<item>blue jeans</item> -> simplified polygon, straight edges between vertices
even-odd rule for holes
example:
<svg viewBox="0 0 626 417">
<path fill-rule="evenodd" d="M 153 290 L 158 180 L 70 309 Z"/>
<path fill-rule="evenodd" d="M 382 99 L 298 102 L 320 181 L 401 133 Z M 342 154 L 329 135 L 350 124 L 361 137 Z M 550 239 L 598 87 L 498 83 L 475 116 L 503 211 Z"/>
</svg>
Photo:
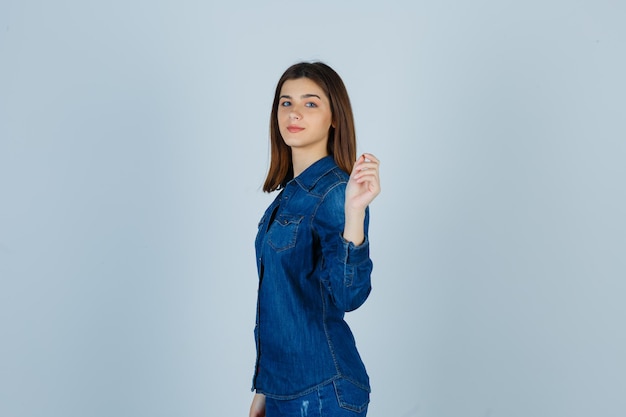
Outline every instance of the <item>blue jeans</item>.
<svg viewBox="0 0 626 417">
<path fill-rule="evenodd" d="M 367 409 L 369 401 L 369 393 L 353 385 L 347 381 L 341 379 L 322 386 L 310 393 L 291 400 L 278 400 L 266 397 L 266 417 L 365 417 L 367 413 Z"/>
</svg>

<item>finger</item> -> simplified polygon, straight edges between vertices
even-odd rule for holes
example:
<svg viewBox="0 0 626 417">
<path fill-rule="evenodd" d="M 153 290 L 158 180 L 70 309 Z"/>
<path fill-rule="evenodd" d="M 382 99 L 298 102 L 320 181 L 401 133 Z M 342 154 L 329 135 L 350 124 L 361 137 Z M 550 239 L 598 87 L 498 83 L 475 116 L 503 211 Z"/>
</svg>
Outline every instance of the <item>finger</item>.
<svg viewBox="0 0 626 417">
<path fill-rule="evenodd" d="M 363 154 L 355 163 L 355 167 L 360 170 L 363 169 L 370 169 L 378 167 L 380 163 L 378 159 L 377 159 L 372 155 L 367 154 Z"/>
<path fill-rule="evenodd" d="M 363 165 L 364 163 L 371 164 L 369 163 L 378 164 L 380 163 L 378 159 L 373 155 L 368 153 L 363 153 L 355 162 L 355 166 Z"/>
<path fill-rule="evenodd" d="M 379 174 L 378 166 L 376 165 L 369 165 L 369 164 L 358 168 L 356 172 L 353 174 L 356 178 L 357 177 L 368 174 L 372 174 L 377 175 Z"/>
<path fill-rule="evenodd" d="M 378 176 L 374 175 L 369 175 L 365 176 L 365 175 L 354 179 L 358 184 L 366 182 L 378 183 L 380 182 Z"/>
<path fill-rule="evenodd" d="M 379 184 L 379 179 L 377 175 L 373 174 L 366 174 L 368 175 L 363 175 L 355 178 L 356 182 L 359 183 L 369 182 L 377 184 Z"/>
<path fill-rule="evenodd" d="M 359 170 L 360 165 L 365 161 L 365 156 L 363 155 L 361 155 L 355 162 L 353 166 L 352 173 L 354 173 Z"/>
<path fill-rule="evenodd" d="M 365 162 L 357 166 L 357 171 L 375 170 L 378 171 L 378 164 L 371 162 Z"/>
<path fill-rule="evenodd" d="M 381 163 L 380 162 L 373 154 L 369 153 L 364 153 L 362 156 L 369 162 L 373 162 L 377 164 Z"/>
</svg>

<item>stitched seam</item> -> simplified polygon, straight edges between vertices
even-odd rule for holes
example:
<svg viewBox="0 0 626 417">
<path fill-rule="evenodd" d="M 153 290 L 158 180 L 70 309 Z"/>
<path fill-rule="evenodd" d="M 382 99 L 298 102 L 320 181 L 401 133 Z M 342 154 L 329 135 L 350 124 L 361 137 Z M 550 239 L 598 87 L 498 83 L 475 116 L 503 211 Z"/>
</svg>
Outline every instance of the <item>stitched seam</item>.
<svg viewBox="0 0 626 417">
<path fill-rule="evenodd" d="M 326 301 L 324 296 L 324 292 L 323 283 L 321 279 L 319 282 L 320 295 L 322 302 L 322 312 L 323 316 L 322 318 L 324 331 L 327 342 L 329 349 L 337 374 L 341 374 L 339 369 L 339 365 L 335 354 L 333 344 L 329 336 L 326 319 L 327 318 L 326 309 Z"/>
</svg>

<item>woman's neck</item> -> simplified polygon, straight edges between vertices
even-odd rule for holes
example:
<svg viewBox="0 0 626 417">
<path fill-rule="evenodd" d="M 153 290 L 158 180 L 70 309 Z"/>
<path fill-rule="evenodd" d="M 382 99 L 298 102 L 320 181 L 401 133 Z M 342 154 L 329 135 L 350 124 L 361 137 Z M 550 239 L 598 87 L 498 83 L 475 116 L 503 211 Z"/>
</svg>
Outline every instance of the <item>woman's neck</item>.
<svg viewBox="0 0 626 417">
<path fill-rule="evenodd" d="M 292 164 L 293 168 L 294 178 L 298 176 L 305 170 L 314 163 L 328 155 L 328 152 L 324 149 L 323 151 L 315 152 L 308 151 L 304 152 L 292 148 Z"/>
</svg>

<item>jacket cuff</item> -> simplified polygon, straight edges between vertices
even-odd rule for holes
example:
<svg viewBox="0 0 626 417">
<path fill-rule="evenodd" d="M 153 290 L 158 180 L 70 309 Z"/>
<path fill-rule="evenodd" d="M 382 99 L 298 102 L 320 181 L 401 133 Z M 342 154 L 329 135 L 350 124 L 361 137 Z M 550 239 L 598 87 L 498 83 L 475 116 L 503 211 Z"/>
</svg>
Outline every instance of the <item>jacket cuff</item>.
<svg viewBox="0 0 626 417">
<path fill-rule="evenodd" d="M 342 247 L 344 255 L 340 257 L 344 264 L 351 264 L 356 265 L 369 259 L 369 241 L 367 235 L 361 244 L 357 246 L 352 242 L 348 241 L 341 236 Z"/>
</svg>

